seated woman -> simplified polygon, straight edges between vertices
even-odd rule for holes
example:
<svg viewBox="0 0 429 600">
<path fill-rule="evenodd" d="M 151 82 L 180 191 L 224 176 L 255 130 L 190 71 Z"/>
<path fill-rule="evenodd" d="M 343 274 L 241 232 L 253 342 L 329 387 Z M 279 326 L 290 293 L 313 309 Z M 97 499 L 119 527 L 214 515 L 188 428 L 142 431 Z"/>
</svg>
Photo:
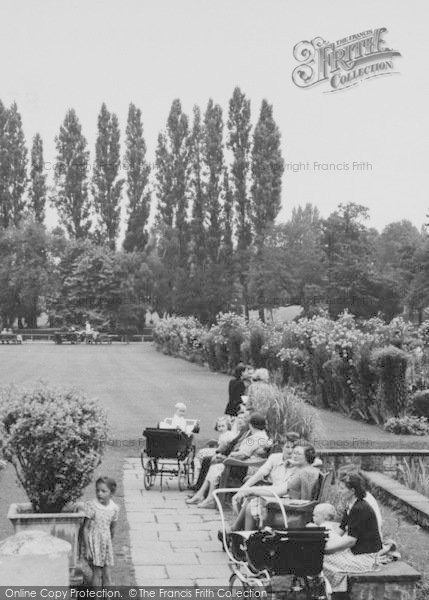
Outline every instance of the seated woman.
<svg viewBox="0 0 429 600">
<path fill-rule="evenodd" d="M 271 484 L 275 486 L 282 484 L 290 478 L 295 470 L 295 466 L 291 465 L 290 462 L 294 445 L 299 438 L 299 434 L 294 432 L 290 432 L 286 434 L 286 441 L 281 452 L 273 452 L 266 461 L 243 485 L 240 491 L 233 496 L 232 502 L 234 508 L 238 506 L 238 501 L 246 496 L 241 495 L 241 491 L 252 487 L 264 480 L 269 479 Z M 251 499 L 246 499 L 242 504 L 237 517 L 231 527 L 231 531 L 244 530 L 249 531 L 255 529 L 257 524 L 261 517 L 261 498 L 253 498 Z"/>
<path fill-rule="evenodd" d="M 256 413 L 250 416 L 249 423 L 249 428 L 246 434 L 240 438 L 239 444 L 236 445 L 236 448 L 229 453 L 229 458 L 236 458 L 242 460 L 250 459 L 265 450 L 268 441 L 268 437 L 265 428 L 265 418 L 261 415 Z M 212 463 L 209 469 L 202 487 L 192 498 L 185 500 L 189 504 L 198 504 L 198 508 L 215 508 L 213 492 L 216 488 L 225 467 L 221 458 L 222 462 Z M 208 491 L 206 500 L 203 498 Z"/>
<path fill-rule="evenodd" d="M 381 539 L 383 539 L 382 532 L 382 517 L 380 509 L 378 503 L 376 499 L 370 492 L 367 487 L 367 483 L 362 473 L 356 467 L 356 465 L 348 465 L 343 467 L 338 470 L 338 477 L 340 481 L 344 480 L 348 475 L 354 474 L 358 476 L 361 480 L 363 486 L 366 491 L 364 499 L 371 507 L 374 511 L 376 516 L 380 535 Z"/>
<path fill-rule="evenodd" d="M 238 448 L 242 440 L 247 433 L 248 429 L 248 418 L 246 413 L 240 411 L 231 428 L 232 441 L 224 448 L 215 450 L 215 454 L 212 456 L 202 458 L 198 479 L 196 484 L 190 488 L 192 491 L 196 492 L 201 489 L 205 481 L 209 469 L 212 463 L 223 462 L 229 455 L 232 451 Z M 192 494 L 189 498 L 193 498 Z"/>
<path fill-rule="evenodd" d="M 274 485 L 269 488 L 265 487 L 253 487 L 245 488 L 236 494 L 236 499 L 243 498 L 249 496 L 257 496 L 269 498 L 269 490 L 271 490 L 280 497 L 287 497 L 292 499 L 305 500 L 311 500 L 313 496 L 316 485 L 318 484 L 320 472 L 313 464 L 316 458 L 316 452 L 314 447 L 307 442 L 299 442 L 294 446 L 291 458 L 289 462 L 290 466 L 294 467 L 294 470 L 286 480 L 279 484 Z"/>
<path fill-rule="evenodd" d="M 382 547 L 376 515 L 374 511 L 365 499 L 366 490 L 360 477 L 353 473 L 346 476 L 339 484 L 339 490 L 343 500 L 348 504 L 340 525 L 341 540 L 328 541 L 325 550 L 323 572 L 330 584 L 333 592 L 337 594 L 337 599 L 347 592 L 347 572 L 365 572 L 373 570 L 376 556 Z"/>
</svg>

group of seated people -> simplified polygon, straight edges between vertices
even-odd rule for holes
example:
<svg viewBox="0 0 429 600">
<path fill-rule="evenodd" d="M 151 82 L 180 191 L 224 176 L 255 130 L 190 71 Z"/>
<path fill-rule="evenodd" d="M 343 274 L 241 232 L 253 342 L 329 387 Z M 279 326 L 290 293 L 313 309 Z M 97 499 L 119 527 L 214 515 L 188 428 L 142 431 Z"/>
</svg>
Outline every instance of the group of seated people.
<svg viewBox="0 0 429 600">
<path fill-rule="evenodd" d="M 311 526 L 326 527 L 329 537 L 325 551 L 324 574 L 335 598 L 341 598 L 347 589 L 347 573 L 371 571 L 382 548 L 381 528 L 382 520 L 377 501 L 366 489 L 364 479 L 357 471 L 348 469 L 340 475 L 339 491 L 342 504 L 336 508 L 328 503 L 315 505 Z M 299 439 L 298 433 L 290 432 L 281 451 L 272 451 L 258 470 L 247 478 L 232 499 L 236 516 L 227 533 L 243 530 L 251 531 L 271 524 L 265 504 L 272 502 L 269 493 L 270 489 L 280 497 L 299 501 L 312 500 L 320 480 L 320 461 L 313 446 L 309 442 Z M 204 508 L 214 508 L 213 494 L 224 468 L 223 460 L 227 457 L 249 459 L 265 456 L 270 446 L 263 417 L 258 414 L 246 415 L 242 411 L 234 421 L 234 431 L 228 418 L 220 417 L 216 427 L 220 435 L 217 448 L 203 448 L 198 456 L 202 465 L 208 464 L 201 486 L 186 502 Z M 293 526 L 293 518 L 287 514 L 288 521 L 287 526 Z M 340 522 L 336 522 L 336 514 L 342 514 Z"/>
<path fill-rule="evenodd" d="M 219 418 L 215 428 L 219 434 L 216 447 L 203 448 L 197 455 L 201 466 L 199 479 L 194 488 L 195 493 L 186 499 L 187 504 L 194 504 L 201 508 L 216 508 L 213 493 L 218 485 L 225 467 L 224 462 L 226 458 L 234 458 L 246 461 L 250 464 L 264 460 L 263 464 L 252 474 L 245 479 L 240 489 L 233 497 L 232 501 L 236 516 L 227 533 L 243 530 L 251 531 L 271 524 L 266 505 L 272 502 L 271 491 L 281 498 L 286 498 L 292 501 L 312 501 L 319 482 L 321 461 L 316 456 L 315 448 L 295 432 L 288 432 L 283 448 L 273 448 L 266 431 L 265 418 L 259 413 L 250 414 L 243 408 L 234 419 L 227 414 Z M 376 499 L 366 490 L 364 477 L 352 467 L 339 474 L 340 505 L 336 508 L 328 503 L 317 504 L 314 509 L 313 522 L 306 525 L 324 527 L 328 532 L 329 538 L 326 545 L 323 572 L 334 598 L 342 598 L 347 589 L 347 573 L 372 571 L 382 547 L 382 518 Z M 174 417 L 159 425 L 178 429 L 190 436 L 189 423 L 185 418 L 186 406 L 178 402 Z M 286 526 L 293 527 L 293 518 L 288 515 L 286 509 L 287 522 Z M 336 522 L 337 514 L 342 517 Z"/>
</svg>

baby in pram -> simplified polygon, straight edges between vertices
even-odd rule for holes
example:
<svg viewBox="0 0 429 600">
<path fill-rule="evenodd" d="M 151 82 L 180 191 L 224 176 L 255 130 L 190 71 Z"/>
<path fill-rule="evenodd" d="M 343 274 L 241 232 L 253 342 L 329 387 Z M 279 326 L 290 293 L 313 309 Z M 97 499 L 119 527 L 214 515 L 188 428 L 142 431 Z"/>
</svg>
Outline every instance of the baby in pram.
<svg viewBox="0 0 429 600">
<path fill-rule="evenodd" d="M 193 433 L 198 433 L 198 421 L 193 420 L 193 421 L 185 419 L 185 416 L 187 408 L 185 404 L 181 402 L 177 402 L 175 406 L 175 412 L 172 418 L 167 418 L 159 423 L 159 428 L 164 429 L 177 429 L 181 431 L 189 436 Z"/>
</svg>

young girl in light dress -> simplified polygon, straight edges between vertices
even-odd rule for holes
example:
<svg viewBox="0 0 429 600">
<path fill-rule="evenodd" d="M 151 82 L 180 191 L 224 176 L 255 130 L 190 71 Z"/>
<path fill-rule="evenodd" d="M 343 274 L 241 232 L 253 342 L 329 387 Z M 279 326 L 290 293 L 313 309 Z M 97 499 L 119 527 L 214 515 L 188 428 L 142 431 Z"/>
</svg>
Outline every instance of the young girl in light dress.
<svg viewBox="0 0 429 600">
<path fill-rule="evenodd" d="M 112 479 L 108 477 L 100 477 L 96 482 L 96 499 L 86 503 L 85 508 L 86 515 L 83 532 L 86 556 L 93 573 L 91 582 L 93 586 L 112 586 L 110 568 L 114 563 L 112 540 L 119 511 L 118 506 L 113 502 L 112 497 L 116 490 L 116 482 Z"/>
</svg>

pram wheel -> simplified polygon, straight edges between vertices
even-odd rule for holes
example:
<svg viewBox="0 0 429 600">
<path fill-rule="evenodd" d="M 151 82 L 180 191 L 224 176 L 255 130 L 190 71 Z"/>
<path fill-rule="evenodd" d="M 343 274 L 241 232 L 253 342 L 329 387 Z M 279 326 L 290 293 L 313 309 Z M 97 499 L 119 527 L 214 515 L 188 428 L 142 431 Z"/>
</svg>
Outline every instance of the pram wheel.
<svg viewBox="0 0 429 600">
<path fill-rule="evenodd" d="M 150 490 L 154 485 L 157 472 L 157 465 L 156 460 L 147 457 L 145 450 L 141 451 L 141 461 L 144 473 L 144 486 L 146 490 Z"/>
<path fill-rule="evenodd" d="M 247 589 L 250 587 L 249 584 L 240 577 L 239 577 L 237 573 L 233 573 L 230 577 L 229 582 L 229 588 L 232 592 L 233 589 Z"/>
<path fill-rule="evenodd" d="M 149 490 L 153 486 L 155 482 L 156 472 L 156 463 L 151 458 L 148 462 L 148 465 L 144 472 L 144 486 L 146 490 Z"/>
</svg>

